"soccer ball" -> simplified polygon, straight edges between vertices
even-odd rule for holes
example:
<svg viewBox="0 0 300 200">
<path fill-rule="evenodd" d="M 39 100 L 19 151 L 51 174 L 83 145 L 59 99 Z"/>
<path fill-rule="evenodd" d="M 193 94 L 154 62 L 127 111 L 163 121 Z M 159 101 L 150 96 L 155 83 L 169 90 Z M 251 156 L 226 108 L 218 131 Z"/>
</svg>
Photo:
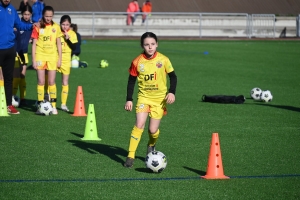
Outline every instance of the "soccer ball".
<svg viewBox="0 0 300 200">
<path fill-rule="evenodd" d="M 46 101 L 42 101 L 38 106 L 39 111 L 46 116 L 48 116 L 52 114 L 53 108 L 50 102 Z"/>
<path fill-rule="evenodd" d="M 20 104 L 20 98 L 18 96 L 14 95 L 12 97 L 12 104 L 14 107 L 18 107 Z"/>
<path fill-rule="evenodd" d="M 79 68 L 79 60 L 75 59 L 71 61 L 71 67 L 74 68 Z"/>
<path fill-rule="evenodd" d="M 109 64 L 107 60 L 101 60 L 99 65 L 100 65 L 101 68 L 105 68 L 109 66 Z"/>
<path fill-rule="evenodd" d="M 161 172 L 166 168 L 167 164 L 167 159 L 165 155 L 161 152 L 159 151 L 152 151 L 146 156 L 145 161 L 146 167 L 150 169 L 152 171 L 156 173 L 160 173 Z"/>
<path fill-rule="evenodd" d="M 262 91 L 260 99 L 264 102 L 268 102 L 272 101 L 273 97 L 270 91 L 268 90 L 264 90 L 266 91 Z"/>
<path fill-rule="evenodd" d="M 256 100 L 260 100 L 261 95 L 262 91 L 260 88 L 256 87 L 252 89 L 250 94 L 253 99 Z"/>
</svg>

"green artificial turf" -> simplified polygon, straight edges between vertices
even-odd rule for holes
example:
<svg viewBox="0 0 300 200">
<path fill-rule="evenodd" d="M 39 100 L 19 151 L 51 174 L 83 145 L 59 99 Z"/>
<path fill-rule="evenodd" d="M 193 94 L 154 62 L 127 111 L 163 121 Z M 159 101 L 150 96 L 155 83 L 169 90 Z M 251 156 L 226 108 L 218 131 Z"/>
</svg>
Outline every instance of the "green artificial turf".
<svg viewBox="0 0 300 200">
<path fill-rule="evenodd" d="M 176 102 L 168 107 L 168 115 L 163 118 L 160 128 L 161 134 L 156 147 L 166 155 L 168 160 L 167 168 L 160 174 L 149 173 L 145 168 L 144 160 L 148 136 L 145 130 L 137 152 L 137 156 L 133 169 L 123 168 L 123 163 L 126 157 L 130 134 L 135 121 L 135 113 L 124 111 L 128 73 L 128 69 L 133 58 L 141 52 L 138 40 L 88 40 L 83 42 L 80 59 L 88 62 L 88 68 L 71 70 L 68 104 L 69 108 L 73 113 L 75 103 L 77 86 L 82 86 L 86 113 L 90 104 L 94 104 L 98 136 L 102 141 L 83 141 L 87 117 L 75 117 L 59 110 L 59 115 L 46 117 L 34 115 L 34 105 L 36 98 L 36 75 L 34 70 L 28 70 L 26 74 L 28 107 L 18 109 L 22 114 L 8 117 L 0 117 L 0 199 L 226 199 L 300 199 L 300 122 L 300 83 L 299 79 L 300 69 L 300 41 L 175 41 L 165 40 L 159 41 L 159 51 L 169 57 L 175 69 L 178 79 Z M 219 133 L 224 173 L 232 178 L 228 180 L 205 180 L 199 178 L 206 173 L 212 133 Z M 200 101 L 203 94 L 210 95 L 243 95 L 247 98 L 244 104 L 221 104 L 205 103 Z M 272 91 L 273 101 L 269 103 L 263 103 L 250 99 L 250 90 L 255 87 Z M 57 73 L 58 107 L 60 106 L 61 78 Z M 101 59 L 107 59 L 110 67 L 103 69 L 98 67 Z"/>
</svg>

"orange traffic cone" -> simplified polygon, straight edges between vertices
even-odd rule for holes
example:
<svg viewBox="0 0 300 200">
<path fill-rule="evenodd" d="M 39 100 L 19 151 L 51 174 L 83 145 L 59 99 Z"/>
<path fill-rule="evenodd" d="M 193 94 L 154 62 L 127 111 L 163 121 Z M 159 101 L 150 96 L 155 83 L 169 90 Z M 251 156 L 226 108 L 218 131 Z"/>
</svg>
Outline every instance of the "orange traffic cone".
<svg viewBox="0 0 300 200">
<path fill-rule="evenodd" d="M 78 86 L 77 91 L 75 104 L 74 108 L 74 112 L 72 116 L 87 116 L 85 111 L 84 100 L 82 86 Z"/>
<path fill-rule="evenodd" d="M 207 171 L 205 176 L 201 176 L 201 178 L 208 179 L 229 179 L 229 177 L 224 175 L 223 167 L 222 162 L 222 158 L 221 154 L 219 138 L 218 133 L 213 133 L 212 135 L 212 139 L 210 148 L 210 152 L 208 162 Z"/>
</svg>

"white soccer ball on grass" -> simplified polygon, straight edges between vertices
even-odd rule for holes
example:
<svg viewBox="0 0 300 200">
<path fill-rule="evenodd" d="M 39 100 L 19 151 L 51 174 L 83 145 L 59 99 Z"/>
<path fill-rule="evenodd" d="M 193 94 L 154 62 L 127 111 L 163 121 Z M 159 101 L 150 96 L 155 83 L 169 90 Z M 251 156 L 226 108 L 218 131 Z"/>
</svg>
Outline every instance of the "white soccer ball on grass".
<svg viewBox="0 0 300 200">
<path fill-rule="evenodd" d="M 53 108 L 50 102 L 46 101 L 42 101 L 38 106 L 39 112 L 45 115 L 46 116 L 48 116 L 52 114 Z"/>
<path fill-rule="evenodd" d="M 160 173 L 161 172 L 166 168 L 167 164 L 167 159 L 165 155 L 162 152 L 158 151 L 152 151 L 146 156 L 145 161 L 146 167 L 152 171 L 156 173 Z"/>
<path fill-rule="evenodd" d="M 273 97 L 273 96 L 269 90 L 265 90 L 264 92 L 263 90 L 260 97 L 261 101 L 265 102 L 269 102 L 272 101 Z"/>
<path fill-rule="evenodd" d="M 255 100 L 262 100 L 260 99 L 262 91 L 260 88 L 256 87 L 252 89 L 250 93 L 251 97 Z"/>
</svg>

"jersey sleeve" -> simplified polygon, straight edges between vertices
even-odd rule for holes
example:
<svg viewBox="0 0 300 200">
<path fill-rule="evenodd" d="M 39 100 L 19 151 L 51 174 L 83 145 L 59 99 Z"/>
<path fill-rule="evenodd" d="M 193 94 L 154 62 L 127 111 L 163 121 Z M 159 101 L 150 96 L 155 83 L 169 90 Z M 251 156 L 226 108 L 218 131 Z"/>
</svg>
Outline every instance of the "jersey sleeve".
<svg viewBox="0 0 300 200">
<path fill-rule="evenodd" d="M 32 32 L 31 37 L 31 38 L 36 39 L 38 39 L 39 34 L 38 29 L 39 28 L 35 27 Z"/>
<path fill-rule="evenodd" d="M 71 33 L 70 31 L 70 39 L 69 39 L 74 45 L 74 43 L 78 43 L 77 37 L 76 33 L 72 31 Z"/>
<path fill-rule="evenodd" d="M 134 60 L 131 64 L 130 69 L 129 67 L 129 71 L 130 75 L 134 76 L 138 76 L 138 73 L 136 63 L 135 65 Z"/>
<path fill-rule="evenodd" d="M 174 69 L 169 59 L 167 58 L 166 57 L 165 65 L 165 69 L 167 73 L 169 73 L 173 71 L 174 71 Z"/>
</svg>

